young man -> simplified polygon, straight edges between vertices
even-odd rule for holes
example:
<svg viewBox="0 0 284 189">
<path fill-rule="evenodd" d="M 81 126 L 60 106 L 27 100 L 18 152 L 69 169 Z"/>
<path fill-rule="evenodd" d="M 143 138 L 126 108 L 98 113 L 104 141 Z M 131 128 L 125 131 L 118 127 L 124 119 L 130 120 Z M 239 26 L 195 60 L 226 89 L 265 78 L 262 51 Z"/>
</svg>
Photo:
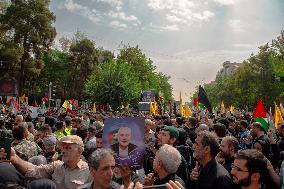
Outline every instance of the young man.
<svg viewBox="0 0 284 189">
<path fill-rule="evenodd" d="M 231 173 L 233 178 L 234 183 L 239 185 L 241 189 L 259 189 L 262 185 L 266 186 L 263 188 L 270 188 L 267 184 L 272 183 L 269 174 L 267 167 L 267 161 L 264 155 L 260 152 L 256 150 L 252 149 L 246 149 L 248 150 L 243 150 L 237 153 L 233 164 Z"/>
</svg>

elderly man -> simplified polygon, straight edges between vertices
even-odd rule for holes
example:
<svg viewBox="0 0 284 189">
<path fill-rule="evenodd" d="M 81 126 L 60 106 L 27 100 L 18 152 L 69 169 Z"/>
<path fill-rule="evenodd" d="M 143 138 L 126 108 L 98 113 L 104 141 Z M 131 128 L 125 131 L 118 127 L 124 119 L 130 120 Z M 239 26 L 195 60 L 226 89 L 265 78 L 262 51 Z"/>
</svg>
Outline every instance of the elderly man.
<svg viewBox="0 0 284 189">
<path fill-rule="evenodd" d="M 201 165 L 200 171 L 197 163 L 190 176 L 191 186 L 187 188 L 203 189 L 214 189 L 227 188 L 231 188 L 232 184 L 230 176 L 227 170 L 220 164 L 215 160 L 215 158 L 219 151 L 219 145 L 217 136 L 213 132 L 203 131 L 198 133 L 193 146 L 194 156 Z"/>
<path fill-rule="evenodd" d="M 118 131 L 118 143 L 111 145 L 111 149 L 120 157 L 128 157 L 137 147 L 137 146 L 131 143 L 131 128 L 127 127 L 121 127 Z"/>
<path fill-rule="evenodd" d="M 144 184 L 145 185 L 159 185 L 168 183 L 170 180 L 175 181 L 179 181 L 177 182 L 181 183 L 184 187 L 185 185 L 182 179 L 176 175 L 176 172 L 181 162 L 181 155 L 177 149 L 167 144 L 165 144 L 161 147 L 160 147 L 156 154 L 153 164 L 154 169 L 157 174 L 158 174 L 158 178 L 154 179 L 154 175 L 153 173 L 149 174 L 145 177 Z"/>
<path fill-rule="evenodd" d="M 115 160 L 113 154 L 110 150 L 104 149 L 99 149 L 92 153 L 92 154 L 89 159 L 89 162 L 90 172 L 93 178 L 93 182 L 90 187 L 86 187 L 89 189 L 93 189 L 97 188 L 102 189 L 106 189 L 115 188 L 114 185 L 115 185 L 112 181 L 114 173 L 113 174 L 113 170 L 115 167 Z"/>
<path fill-rule="evenodd" d="M 75 135 L 72 135 L 61 138 L 59 144 L 62 149 L 62 161 L 56 161 L 47 165 L 36 166 L 23 160 L 18 156 L 16 155 L 15 151 L 11 148 L 11 162 L 16 168 L 20 172 L 27 177 L 36 178 L 36 179 L 45 178 L 52 178 L 52 180 L 56 185 L 57 189 L 73 189 L 82 188 L 86 184 L 90 183 L 92 179 L 91 180 L 88 164 L 80 159 L 81 154 L 83 150 L 83 142 L 81 138 Z M 0 160 L 4 160 L 6 156 L 4 149 L 0 149 Z"/>
<path fill-rule="evenodd" d="M 24 120 L 23 115 L 18 115 L 15 117 L 15 121 L 16 125 L 17 125 L 23 122 Z"/>
<path fill-rule="evenodd" d="M 172 126 L 166 126 L 162 128 L 158 135 L 157 142 L 158 140 L 158 145 L 161 146 L 165 144 L 172 145 L 170 146 L 175 146 L 179 136 L 179 130 L 176 128 Z M 186 183 L 187 183 L 189 172 L 189 166 L 191 165 L 188 165 L 184 157 L 184 156 L 182 156 L 181 161 L 181 163 L 177 171 L 177 175 Z M 183 155 L 183 150 L 182 150 L 179 152 Z M 179 147 L 178 150 L 180 149 Z"/>
</svg>

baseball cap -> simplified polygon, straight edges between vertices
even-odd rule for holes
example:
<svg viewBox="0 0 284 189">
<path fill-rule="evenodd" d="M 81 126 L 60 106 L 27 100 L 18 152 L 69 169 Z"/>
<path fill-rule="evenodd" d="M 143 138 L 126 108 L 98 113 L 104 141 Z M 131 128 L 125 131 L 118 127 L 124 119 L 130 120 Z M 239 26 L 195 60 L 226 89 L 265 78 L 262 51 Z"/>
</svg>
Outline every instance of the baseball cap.
<svg viewBox="0 0 284 189">
<path fill-rule="evenodd" d="M 59 143 L 59 145 L 62 145 L 62 143 L 73 144 L 77 144 L 82 147 L 84 147 L 83 141 L 82 141 L 81 137 L 80 137 L 76 135 L 71 135 L 67 136 L 60 138 Z"/>
<path fill-rule="evenodd" d="M 162 128 L 162 130 L 167 131 L 169 132 L 170 136 L 176 138 L 177 140 L 179 136 L 179 132 L 178 129 L 173 126 L 166 126 Z"/>
</svg>

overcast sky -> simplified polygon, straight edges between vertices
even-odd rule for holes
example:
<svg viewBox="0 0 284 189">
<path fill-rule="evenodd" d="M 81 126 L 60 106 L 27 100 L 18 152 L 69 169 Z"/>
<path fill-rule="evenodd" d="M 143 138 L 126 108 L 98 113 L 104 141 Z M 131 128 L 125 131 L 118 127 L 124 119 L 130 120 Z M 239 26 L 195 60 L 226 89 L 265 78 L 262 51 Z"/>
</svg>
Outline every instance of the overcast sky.
<svg viewBox="0 0 284 189">
<path fill-rule="evenodd" d="M 184 100 L 188 100 L 190 95 L 198 84 L 214 80 L 216 73 L 222 68 L 222 63 L 228 60 L 232 62 L 241 62 L 249 57 L 252 52 L 257 52 L 259 46 L 271 41 L 279 35 L 281 30 L 284 30 L 284 0 L 51 0 L 51 9 L 56 16 L 55 26 L 58 34 L 57 39 L 63 36 L 71 37 L 77 29 L 85 33 L 87 37 L 95 41 L 97 45 L 102 47 L 115 53 L 121 48 L 121 43 L 133 46 L 138 45 L 147 56 L 151 58 L 156 66 L 158 71 L 170 76 L 175 98 L 178 99 L 180 90 Z"/>
</svg>

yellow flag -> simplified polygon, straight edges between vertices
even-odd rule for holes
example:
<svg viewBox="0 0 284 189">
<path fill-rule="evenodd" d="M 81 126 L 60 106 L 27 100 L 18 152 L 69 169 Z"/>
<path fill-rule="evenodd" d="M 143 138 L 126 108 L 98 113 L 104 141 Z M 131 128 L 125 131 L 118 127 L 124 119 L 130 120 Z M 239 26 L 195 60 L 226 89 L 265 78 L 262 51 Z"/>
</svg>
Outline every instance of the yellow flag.
<svg viewBox="0 0 284 189">
<path fill-rule="evenodd" d="M 182 104 L 182 100 L 181 93 L 180 91 L 180 100 L 179 98 L 180 102 L 180 107 L 179 105 L 180 109 L 180 112 L 181 116 L 184 116 L 184 109 Z"/>
<path fill-rule="evenodd" d="M 94 102 L 93 107 L 93 113 L 96 113 L 96 106 Z"/>
<path fill-rule="evenodd" d="M 155 113 L 157 110 L 157 103 L 154 97 L 154 103 L 153 108 Z"/>
<path fill-rule="evenodd" d="M 187 102 L 185 105 L 184 116 L 187 117 L 187 118 L 192 116 L 192 112 Z"/>
<path fill-rule="evenodd" d="M 275 102 L 275 125 L 276 129 L 278 129 L 278 125 L 283 122 L 283 118 L 281 112 L 279 108 L 276 104 Z"/>
<path fill-rule="evenodd" d="M 150 114 L 155 115 L 155 111 L 152 103 L 150 100 Z"/>
<path fill-rule="evenodd" d="M 24 103 L 26 99 L 26 97 L 24 93 L 19 99 L 20 101 L 20 103 Z"/>
<path fill-rule="evenodd" d="M 224 102 L 222 100 L 221 107 L 221 112 L 224 113 L 225 113 L 226 109 L 225 108 Z"/>
<path fill-rule="evenodd" d="M 65 100 L 62 106 L 63 108 L 67 109 L 69 106 L 69 104 L 67 100 Z"/>
<path fill-rule="evenodd" d="M 231 105 L 230 108 L 230 112 L 233 113 L 234 111 L 234 106 Z"/>
</svg>

